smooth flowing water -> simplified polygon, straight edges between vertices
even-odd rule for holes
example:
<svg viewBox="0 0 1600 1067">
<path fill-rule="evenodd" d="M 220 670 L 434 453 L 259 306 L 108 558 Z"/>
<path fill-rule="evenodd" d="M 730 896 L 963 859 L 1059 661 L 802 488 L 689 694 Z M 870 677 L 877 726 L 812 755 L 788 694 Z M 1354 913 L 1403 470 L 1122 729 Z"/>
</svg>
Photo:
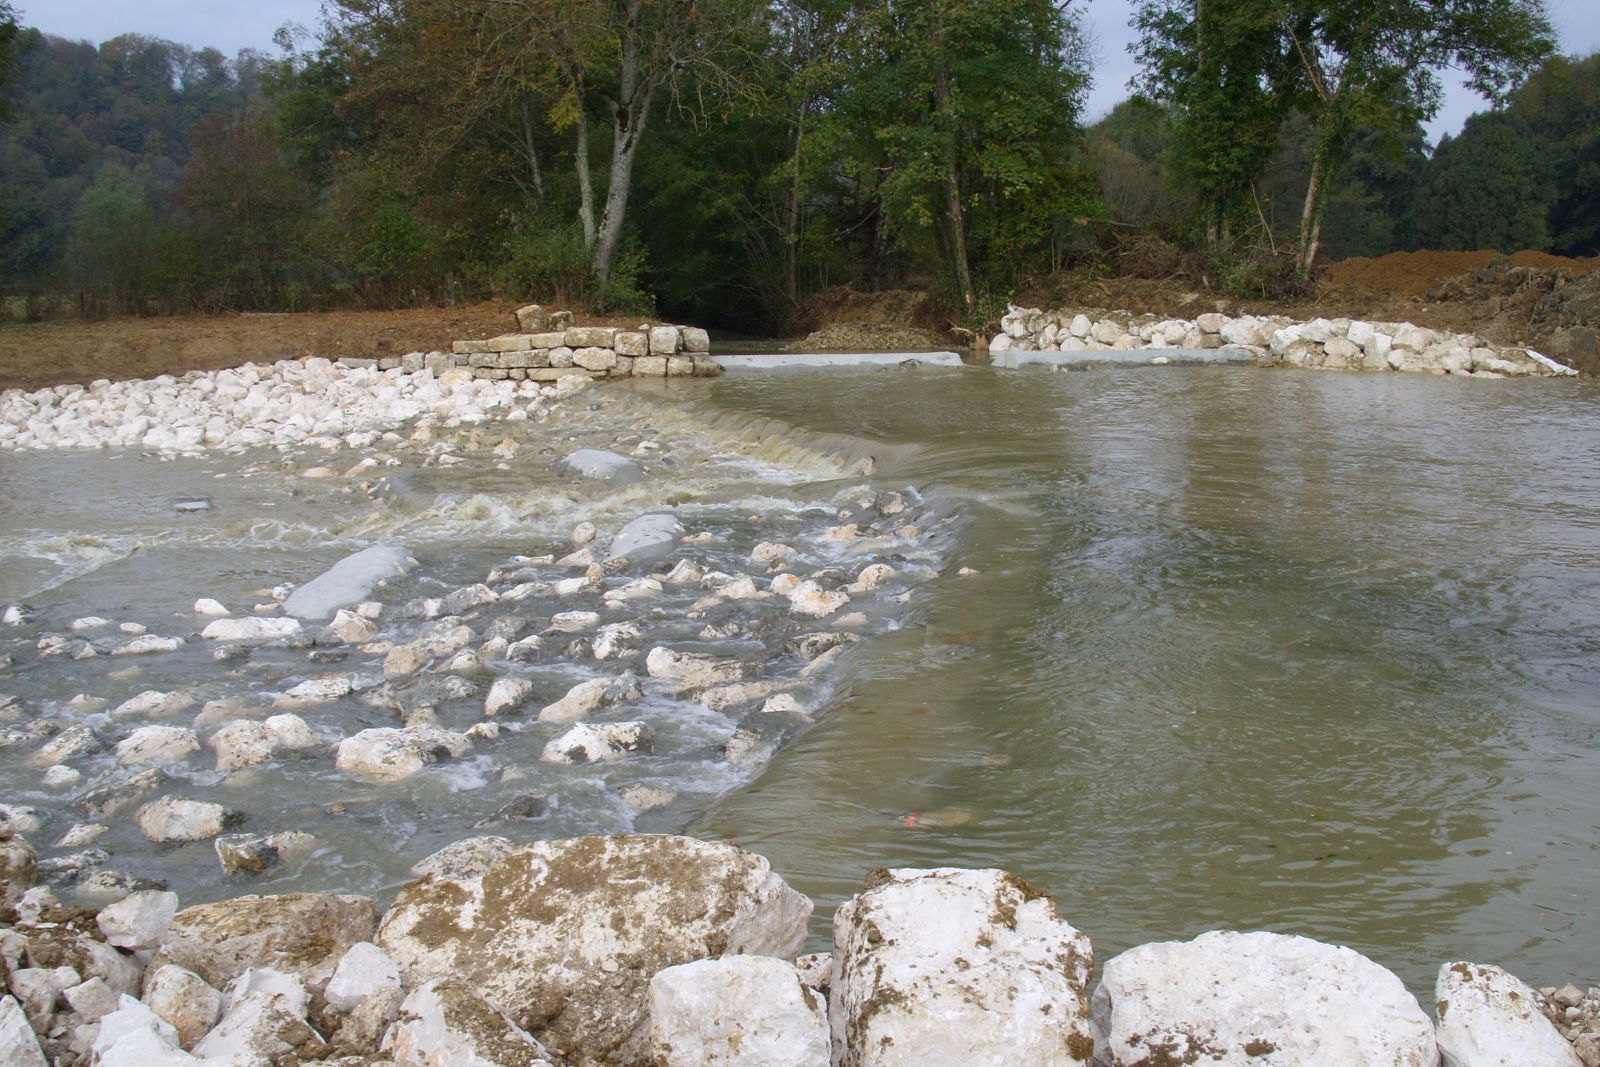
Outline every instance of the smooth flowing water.
<svg viewBox="0 0 1600 1067">
<path fill-rule="evenodd" d="M 926 368 L 729 375 L 716 381 L 597 389 L 544 425 L 485 426 L 485 446 L 508 434 L 522 444 L 514 459 L 470 451 L 460 467 L 408 462 L 346 477 L 305 478 L 274 455 L 190 459 L 64 454 L 0 456 L 0 602 L 26 596 L 40 617 L 8 638 L 15 663 L 3 688 L 68 723 L 77 691 L 116 702 L 152 687 L 265 703 L 298 679 L 321 670 L 374 670 L 380 656 L 308 665 L 303 649 L 217 665 L 202 641 L 162 658 L 38 659 L 32 638 L 87 613 L 142 623 L 156 633 L 194 633 L 193 599 L 209 595 L 241 608 L 373 541 L 404 543 L 423 565 L 383 598 L 388 604 L 478 581 L 513 554 L 557 553 L 580 518 L 610 530 L 640 512 L 670 508 L 707 541 L 678 554 L 760 574 L 748 554 L 759 539 L 790 540 L 812 566 L 857 570 L 864 558 L 819 536 L 862 491 L 910 488 L 917 519 L 935 538 L 894 553 L 908 592 L 873 602 L 841 675 L 812 690 L 829 712 L 750 779 L 715 756 L 737 720 L 673 700 L 645 700 L 661 738 L 655 755 L 596 770 L 551 768 L 535 759 L 552 726 L 511 724 L 510 737 L 398 784 L 364 784 L 336 773 L 325 755 L 222 776 L 201 755 L 171 771 L 189 795 L 244 809 L 254 829 L 308 828 L 320 841 L 313 859 L 243 883 L 221 880 L 208 846 L 151 849 L 121 817 L 99 841 L 122 870 L 170 881 L 190 901 L 239 892 L 318 888 L 384 893 L 434 847 L 474 832 L 541 837 L 632 828 L 729 838 L 756 850 L 819 905 L 814 944 L 823 947 L 831 908 L 877 866 L 1002 866 L 1046 888 L 1103 959 L 1133 944 L 1227 927 L 1292 931 L 1357 947 L 1424 991 L 1442 960 L 1498 962 L 1533 982 L 1600 983 L 1600 389 L 1594 384 L 1175 368 L 1075 373 Z M 79 818 L 17 745 L 0 752 L 1 799 L 39 809 L 45 846 Z M 645 450 L 653 478 L 621 489 L 553 476 L 552 459 L 579 446 Z M 672 591 L 638 616 L 652 638 L 717 650 Z M 353 698 L 303 713 L 327 742 L 393 717 Z M 550 662 L 518 666 L 550 700 L 592 668 L 552 650 Z M 554 800 L 540 818 L 480 829 L 483 816 L 530 787 Z M 782 651 L 783 612 L 753 601 L 752 627 L 731 645 Z M 635 819 L 616 792 L 636 780 L 671 787 L 669 806 Z M 440 709 L 447 726 L 477 721 L 482 697 Z M 174 500 L 210 496 L 212 511 L 178 515 Z M 89 777 L 113 763 L 104 750 L 77 761 Z M 565 604 L 537 602 L 538 625 Z M 107 739 L 126 728 L 101 711 Z"/>
<path fill-rule="evenodd" d="M 1600 980 L 1600 391 L 1592 384 L 1475 382 L 1452 379 L 1213 370 L 1000 374 L 971 370 L 723 378 L 704 402 L 885 444 L 879 476 L 964 502 L 969 525 L 952 569 L 912 625 L 876 643 L 859 662 L 846 707 L 780 754 L 755 782 L 724 797 L 691 829 L 753 847 L 827 910 L 876 866 L 1004 866 L 1046 888 L 1104 958 L 1130 945 L 1226 927 L 1291 931 L 1355 946 L 1426 990 L 1439 963 L 1460 957 L 1500 963 L 1533 981 Z"/>
</svg>

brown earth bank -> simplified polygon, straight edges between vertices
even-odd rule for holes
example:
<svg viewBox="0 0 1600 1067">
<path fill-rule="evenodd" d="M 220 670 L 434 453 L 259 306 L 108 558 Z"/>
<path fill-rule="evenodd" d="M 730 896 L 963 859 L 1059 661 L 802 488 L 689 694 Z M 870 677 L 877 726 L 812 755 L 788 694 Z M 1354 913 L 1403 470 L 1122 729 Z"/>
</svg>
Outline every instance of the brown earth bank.
<svg viewBox="0 0 1600 1067">
<path fill-rule="evenodd" d="M 1308 318 L 1343 317 L 1414 323 L 1431 329 L 1478 334 L 1494 344 L 1531 346 L 1593 374 L 1600 365 L 1600 259 L 1574 260 L 1537 252 L 1516 253 L 1419 251 L 1341 261 L 1327 268 L 1314 296 L 1290 300 L 1238 299 L 1209 286 L 1204 278 L 1097 277 L 1062 273 L 1023 288 L 1012 299 L 1019 305 L 1046 308 L 1094 308 L 1186 318 L 1213 311 Z M 493 302 L 458 307 L 263 315 L 186 316 L 0 325 L 0 388 L 43 386 L 101 378 L 126 379 L 315 355 L 377 357 L 447 349 L 452 340 L 493 336 L 515 330 L 514 303 Z M 797 334 L 852 325 L 867 326 L 852 339 L 867 342 L 890 327 L 915 329 L 935 345 L 971 343 L 952 327 L 959 317 L 926 292 L 905 289 L 865 292 L 836 286 L 811 297 L 794 320 Z M 582 324 L 638 325 L 635 317 L 597 318 L 577 313 Z"/>
</svg>

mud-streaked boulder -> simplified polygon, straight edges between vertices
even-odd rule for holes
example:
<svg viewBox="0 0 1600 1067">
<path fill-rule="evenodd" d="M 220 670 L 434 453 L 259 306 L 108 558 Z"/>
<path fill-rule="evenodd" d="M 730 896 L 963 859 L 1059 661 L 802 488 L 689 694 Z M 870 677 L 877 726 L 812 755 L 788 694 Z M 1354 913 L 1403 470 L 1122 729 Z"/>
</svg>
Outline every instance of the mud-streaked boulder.
<svg viewBox="0 0 1600 1067">
<path fill-rule="evenodd" d="M 193 972 L 210 985 L 219 989 L 243 972 L 252 968 L 269 967 L 299 976 L 313 991 L 321 989 L 346 951 L 357 942 L 372 940 L 375 927 L 375 907 L 368 897 L 327 893 L 305 893 L 270 896 L 245 896 L 184 908 L 173 917 L 166 941 L 149 964 L 149 975 L 168 962 Z"/>
<path fill-rule="evenodd" d="M 1299 936 L 1264 932 L 1212 931 L 1187 942 L 1161 942 L 1136 947 L 1108 961 L 1092 1002 L 1097 1034 L 1097 1061 L 1116 1067 L 1189 1058 L 1242 1067 L 1271 1052 L 1276 1062 L 1314 1067 L 1346 1067 L 1353 1064 L 1382 1064 L 1394 1067 L 1433 1067 L 1439 1061 L 1433 1026 L 1398 977 L 1355 951 Z"/>
<path fill-rule="evenodd" d="M 834 919 L 834 970 L 830 994 L 830 1017 L 835 1063 L 850 1065 L 943 1062 L 984 1063 L 1089 1064 L 1093 1051 L 1087 985 L 1092 956 L 1088 938 L 1058 917 L 1049 896 L 1003 870 L 881 870 L 870 875 L 861 893 L 839 907 Z"/>
<path fill-rule="evenodd" d="M 432 980 L 420 986 L 402 1001 L 399 1016 L 385 1034 L 381 1050 L 385 1056 L 406 1067 L 550 1067 L 543 1046 L 504 1013 L 486 1001 L 472 986 L 458 980 Z"/>
<path fill-rule="evenodd" d="M 1584 1067 L 1578 1053 L 1541 1011 L 1536 992 L 1515 976 L 1498 967 L 1459 961 L 1442 965 L 1435 982 L 1437 1039 L 1445 1067 L 1513 1067 L 1536 1064 L 1542 1067 Z"/>
<path fill-rule="evenodd" d="M 760 1064 L 764 1067 L 827 1067 L 830 1062 L 829 1030 L 824 999 L 805 985 L 793 964 L 777 958 L 745 955 L 702 960 L 663 969 L 651 979 L 649 987 L 650 1052 L 654 1063 L 663 1067 L 706 1067 Z"/>
<path fill-rule="evenodd" d="M 189 1051 L 207 1034 L 221 1016 L 224 995 L 193 972 L 172 963 L 151 968 L 144 981 L 143 1003 L 175 1030 L 179 1047 Z"/>
<path fill-rule="evenodd" d="M 811 902 L 788 887 L 763 858 L 729 845 L 678 837 L 623 835 L 539 842 L 498 856 L 486 867 L 461 877 L 426 877 L 404 887 L 383 919 L 376 942 L 399 966 L 409 985 L 450 977 L 468 983 L 559 1056 L 577 1063 L 636 1062 L 644 1056 L 646 991 L 651 976 L 664 968 L 709 957 L 744 953 L 792 958 L 802 944 Z"/>
<path fill-rule="evenodd" d="M 15 904 L 32 885 L 37 872 L 37 855 L 32 846 L 19 836 L 0 841 L 0 904 Z"/>
<path fill-rule="evenodd" d="M 0 996 L 0 1061 L 13 1067 L 50 1067 L 19 1003 L 13 996 Z"/>
<path fill-rule="evenodd" d="M 388 989 L 399 989 L 401 984 L 398 966 L 372 942 L 359 942 L 351 947 L 340 960 L 323 994 L 329 1008 L 337 1012 L 347 1012 L 352 1010 L 368 997 Z"/>
</svg>

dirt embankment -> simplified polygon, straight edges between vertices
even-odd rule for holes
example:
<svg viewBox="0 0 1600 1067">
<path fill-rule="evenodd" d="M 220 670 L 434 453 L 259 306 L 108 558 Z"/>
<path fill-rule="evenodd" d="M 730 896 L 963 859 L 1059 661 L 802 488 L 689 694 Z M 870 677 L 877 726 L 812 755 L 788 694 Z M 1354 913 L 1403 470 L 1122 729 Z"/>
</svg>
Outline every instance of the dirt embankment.
<svg viewBox="0 0 1600 1067">
<path fill-rule="evenodd" d="M 1504 258 L 1493 252 L 1421 252 L 1345 260 L 1330 266 L 1315 297 L 1291 301 L 1235 300 L 1193 278 L 1055 276 L 1018 292 L 1014 302 L 1025 306 L 1098 308 L 1189 318 L 1208 311 L 1412 322 L 1435 329 L 1478 334 L 1499 345 L 1529 345 L 1595 374 L 1600 366 L 1600 259 L 1574 260 L 1528 251 Z M 447 349 L 452 340 L 493 336 L 515 329 L 512 303 L 482 303 L 463 307 L 267 315 L 233 315 L 0 325 L 0 388 L 144 377 L 312 355 L 378 357 Z M 896 289 L 868 294 L 837 286 L 810 298 L 793 325 L 797 334 L 824 330 L 832 347 L 926 348 L 963 343 L 952 331 L 952 314 L 925 291 Z M 633 318 L 596 319 L 579 312 L 578 322 L 637 326 Z"/>
</svg>

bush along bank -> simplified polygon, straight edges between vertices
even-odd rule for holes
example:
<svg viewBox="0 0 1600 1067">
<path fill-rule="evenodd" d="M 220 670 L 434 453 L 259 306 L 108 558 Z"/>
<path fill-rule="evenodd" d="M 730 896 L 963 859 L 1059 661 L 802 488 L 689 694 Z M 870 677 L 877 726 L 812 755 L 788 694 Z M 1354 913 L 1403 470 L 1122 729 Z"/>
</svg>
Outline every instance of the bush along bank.
<svg viewBox="0 0 1600 1067">
<path fill-rule="evenodd" d="M 1009 352 L 1055 351 L 1089 353 L 1108 350 L 1233 348 L 1249 351 L 1260 364 L 1331 370 L 1400 371 L 1489 378 L 1571 376 L 1578 373 L 1528 348 L 1492 345 L 1477 336 L 1435 331 L 1410 324 L 1322 318 L 1300 323 L 1284 317 L 1227 316 L 1213 312 L 1190 320 L 1090 311 L 1024 309 L 1011 306 L 1001 321 L 1001 332 L 988 343 L 991 358 Z"/>
<path fill-rule="evenodd" d="M 1092 992 L 1090 939 L 1061 918 L 1049 896 L 1003 870 L 878 870 L 834 915 L 832 952 L 799 956 L 813 904 L 774 873 L 765 859 L 730 845 L 672 836 L 620 835 L 513 844 L 502 837 L 466 838 L 425 859 L 382 916 L 370 898 L 329 893 L 242 897 L 181 909 L 175 893 L 136 891 L 98 910 L 61 905 L 47 887 L 32 888 L 31 848 L 5 828 L 0 944 L 9 994 L 0 998 L 0 1061 L 22 1067 L 296 1063 L 441 1065 L 750 1064 L 820 1067 L 927 1062 L 981 1064 L 1370 1064 L 1461 1067 L 1513 1063 L 1576 1067 L 1600 1065 L 1600 989 L 1534 990 L 1498 967 L 1453 961 L 1439 968 L 1432 1020 L 1392 973 L 1354 951 L 1290 934 L 1215 931 L 1188 941 L 1141 945 L 1109 960 Z"/>
</svg>

